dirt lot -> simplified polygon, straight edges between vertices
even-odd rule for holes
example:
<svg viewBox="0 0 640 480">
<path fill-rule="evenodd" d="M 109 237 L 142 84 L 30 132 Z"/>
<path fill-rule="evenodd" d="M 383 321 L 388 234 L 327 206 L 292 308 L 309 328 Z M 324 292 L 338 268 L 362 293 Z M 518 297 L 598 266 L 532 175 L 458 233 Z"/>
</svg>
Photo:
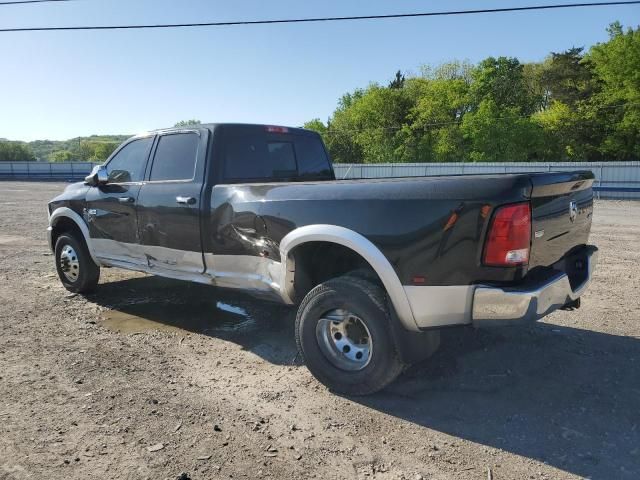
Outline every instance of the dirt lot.
<svg viewBox="0 0 640 480">
<path fill-rule="evenodd" d="M 99 292 L 87 298 L 69 295 L 59 284 L 45 240 L 46 201 L 64 188 L 62 184 L 0 183 L 0 479 L 177 479 L 249 478 L 487 479 L 489 468 L 493 479 L 587 478 L 640 478 L 640 203 L 601 201 L 596 204 L 592 241 L 602 249 L 594 283 L 577 312 L 557 312 L 533 327 L 480 331 L 457 329 L 446 330 L 440 352 L 423 364 L 413 367 L 385 392 L 366 398 L 344 398 L 330 394 L 298 363 L 293 338 L 293 311 L 216 289 L 104 268 Z"/>
</svg>

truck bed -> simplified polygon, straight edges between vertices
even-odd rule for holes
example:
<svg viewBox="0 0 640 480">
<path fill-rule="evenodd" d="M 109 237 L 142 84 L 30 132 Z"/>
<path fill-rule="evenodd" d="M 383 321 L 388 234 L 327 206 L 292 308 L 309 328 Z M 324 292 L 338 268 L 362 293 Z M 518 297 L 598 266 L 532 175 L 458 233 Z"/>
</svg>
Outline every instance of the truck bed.
<svg viewBox="0 0 640 480">
<path fill-rule="evenodd" d="M 424 285 L 460 285 L 515 282 L 523 279 L 530 268 L 550 265 L 577 246 L 586 244 L 591 222 L 593 173 L 587 171 L 567 173 L 560 172 L 493 175 L 464 175 L 402 178 L 215 185 L 211 197 L 212 212 L 225 207 L 224 225 L 220 225 L 221 217 L 211 217 L 216 229 L 253 228 L 258 216 L 262 228 L 256 230 L 254 241 L 267 241 L 277 246 L 282 238 L 293 229 L 310 224 L 338 225 L 356 231 L 370 240 L 387 256 L 404 285 L 412 285 L 415 277 L 424 277 Z M 506 268 L 482 266 L 481 258 L 486 232 L 492 213 L 497 206 L 531 200 L 534 232 L 544 230 L 544 236 L 532 239 L 531 265 Z M 223 244 L 204 246 L 231 254 L 251 251 L 250 241 L 228 241 Z M 569 220 L 569 206 L 573 200 L 579 205 L 575 223 Z"/>
</svg>

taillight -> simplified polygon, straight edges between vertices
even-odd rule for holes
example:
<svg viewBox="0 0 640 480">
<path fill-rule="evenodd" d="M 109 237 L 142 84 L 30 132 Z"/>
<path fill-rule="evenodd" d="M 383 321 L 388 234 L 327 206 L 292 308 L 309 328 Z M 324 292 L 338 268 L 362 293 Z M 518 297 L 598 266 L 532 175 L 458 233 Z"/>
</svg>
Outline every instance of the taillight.
<svg viewBox="0 0 640 480">
<path fill-rule="evenodd" d="M 289 132 L 289 130 L 287 127 L 275 126 L 266 126 L 265 128 L 268 133 L 281 133 L 285 134 Z"/>
<path fill-rule="evenodd" d="M 531 233 L 531 213 L 530 204 L 526 202 L 500 207 L 495 211 L 487 237 L 483 259 L 484 264 L 490 266 L 514 266 L 527 264 L 529 260 Z"/>
</svg>

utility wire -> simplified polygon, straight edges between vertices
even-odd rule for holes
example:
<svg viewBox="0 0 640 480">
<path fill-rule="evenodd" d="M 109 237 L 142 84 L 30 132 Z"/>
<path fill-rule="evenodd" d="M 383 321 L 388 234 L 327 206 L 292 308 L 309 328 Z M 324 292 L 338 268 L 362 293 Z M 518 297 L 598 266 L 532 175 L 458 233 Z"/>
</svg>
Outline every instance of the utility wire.
<svg viewBox="0 0 640 480">
<path fill-rule="evenodd" d="M 491 13 L 512 12 L 589 7 L 629 5 L 640 4 L 640 0 L 631 1 L 617 1 L 582 3 L 539 5 L 519 7 L 509 7 L 489 9 L 463 10 L 397 14 L 325 17 L 305 18 L 261 20 L 228 21 L 218 22 L 186 23 L 164 24 L 111 25 L 99 26 L 75 26 L 6 28 L 0 29 L 0 33 L 13 32 L 40 31 L 61 31 L 94 30 L 139 29 L 150 29 L 196 27 L 216 27 L 225 26 L 258 25 L 324 22 L 372 20 L 425 17 Z"/>
<path fill-rule="evenodd" d="M 23 4 L 44 3 L 57 2 L 61 2 L 74 1 L 72 0 L 14 0 L 16 1 L 12 1 L 0 2 L 0 6 L 3 5 L 18 5 Z"/>
</svg>

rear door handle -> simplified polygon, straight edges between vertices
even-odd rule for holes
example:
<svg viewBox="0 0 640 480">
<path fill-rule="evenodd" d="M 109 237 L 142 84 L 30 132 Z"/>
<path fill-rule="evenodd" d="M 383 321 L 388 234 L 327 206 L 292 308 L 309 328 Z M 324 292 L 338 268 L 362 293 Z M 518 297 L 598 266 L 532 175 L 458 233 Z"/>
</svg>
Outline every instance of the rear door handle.
<svg viewBox="0 0 640 480">
<path fill-rule="evenodd" d="M 128 196 L 124 197 L 118 197 L 118 201 L 121 203 L 133 203 L 135 198 Z"/>
<path fill-rule="evenodd" d="M 196 203 L 196 199 L 193 197 L 182 196 L 178 196 L 177 198 L 176 196 L 176 202 L 179 204 L 189 205 L 193 205 Z"/>
</svg>

